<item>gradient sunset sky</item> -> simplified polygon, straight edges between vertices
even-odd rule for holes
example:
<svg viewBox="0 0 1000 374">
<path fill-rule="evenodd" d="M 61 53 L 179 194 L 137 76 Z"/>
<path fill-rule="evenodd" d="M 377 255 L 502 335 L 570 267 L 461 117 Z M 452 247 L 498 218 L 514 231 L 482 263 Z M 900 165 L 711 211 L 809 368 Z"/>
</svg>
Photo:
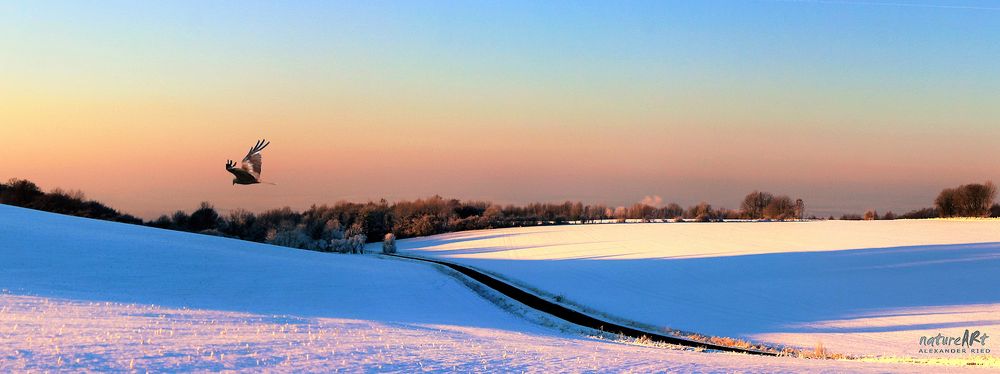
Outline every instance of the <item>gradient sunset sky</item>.
<svg viewBox="0 0 1000 374">
<path fill-rule="evenodd" d="M 810 214 L 828 215 L 874 208 L 899 212 L 929 205 L 941 187 L 1000 178 L 1000 1 L 734 1 L 708 0 L 631 2 L 495 1 L 362 1 L 328 2 L 200 1 L 17 1 L 0 3 L 0 178 L 27 178 L 44 188 L 82 189 L 87 196 L 146 219 L 209 201 L 224 211 L 241 207 L 257 211 L 286 205 L 296 209 L 340 200 L 407 199 L 432 195 L 510 203 L 572 200 L 625 206 L 653 194 L 686 206 L 703 200 L 734 209 L 747 192 L 758 189 L 804 198 Z M 224 161 L 241 158 L 259 137 L 273 142 L 264 152 L 263 178 L 278 185 L 233 186 Z"/>
</svg>

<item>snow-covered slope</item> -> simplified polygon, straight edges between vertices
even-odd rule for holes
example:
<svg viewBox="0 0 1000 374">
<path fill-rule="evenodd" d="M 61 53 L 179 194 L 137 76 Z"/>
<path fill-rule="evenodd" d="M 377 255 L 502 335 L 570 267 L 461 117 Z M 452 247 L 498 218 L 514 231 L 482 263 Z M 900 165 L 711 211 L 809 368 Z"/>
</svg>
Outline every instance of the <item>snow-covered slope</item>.
<svg viewBox="0 0 1000 374">
<path fill-rule="evenodd" d="M 471 292 L 462 284 L 427 265 L 372 257 L 320 253 L 210 236 L 149 228 L 52 214 L 0 205 L 0 237 L 2 241 L 0 286 L 16 294 L 129 303 L 153 303 L 166 306 L 258 313 L 374 320 L 411 323 L 442 323 L 497 328 L 524 327 L 524 323 Z"/>
<path fill-rule="evenodd" d="M 482 269 L 586 309 L 654 328 L 667 328 L 791 345 L 810 349 L 820 344 L 835 352 L 864 355 L 933 356 L 919 353 L 919 337 L 941 334 L 961 336 L 966 328 L 1000 335 L 1000 285 L 997 276 L 1000 265 L 1000 221 L 907 220 L 866 222 L 736 223 L 670 223 L 533 227 L 456 233 L 399 241 L 402 253 L 446 259 Z"/>
<path fill-rule="evenodd" d="M 809 360 L 706 353 L 629 345 L 603 341 L 534 324 L 499 307 L 475 293 L 456 278 L 426 264 L 367 256 L 314 253 L 234 240 L 69 217 L 0 205 L 0 371 L 192 371 L 233 369 L 286 372 L 377 371 L 531 371 L 540 372 L 623 371 L 656 372 L 667 371 L 830 371 L 913 371 L 910 365 Z"/>
</svg>

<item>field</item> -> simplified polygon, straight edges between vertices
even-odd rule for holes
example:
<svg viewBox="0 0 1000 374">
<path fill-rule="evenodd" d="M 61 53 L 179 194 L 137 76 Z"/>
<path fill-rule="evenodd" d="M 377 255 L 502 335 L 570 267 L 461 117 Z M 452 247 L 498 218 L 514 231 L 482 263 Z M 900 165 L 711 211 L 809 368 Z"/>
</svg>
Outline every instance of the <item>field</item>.
<svg viewBox="0 0 1000 374">
<path fill-rule="evenodd" d="M 897 221 L 847 221 L 760 223 L 670 223 L 552 226 L 463 232 L 400 241 L 401 253 L 451 260 L 495 274 L 521 286 L 586 311 L 655 330 L 677 330 L 813 350 L 819 345 L 834 353 L 863 356 L 931 357 L 919 352 L 919 337 L 939 334 L 961 336 L 965 329 L 1000 332 L 1000 287 L 996 287 L 994 273 L 1000 266 L 1000 221 L 901 220 Z"/>
<path fill-rule="evenodd" d="M 842 372 L 913 372 L 913 364 L 759 357 L 650 346 L 600 336 L 545 317 L 483 290 L 440 268 L 416 262 L 374 256 L 318 253 L 221 238 L 63 216 L 0 205 L 0 371 L 105 370 L 163 371 L 234 370 L 291 372 L 370 371 L 527 371 L 531 372 L 636 371 L 766 372 L 781 371 Z M 451 241 L 452 245 L 488 239 L 490 232 L 465 233 L 466 242 Z M 402 242 L 411 249 L 416 244 L 459 237 L 443 236 Z M 934 370 L 979 372 L 978 368 L 940 366 Z M 497 231 L 495 239 L 511 236 L 512 231 Z"/>
</svg>

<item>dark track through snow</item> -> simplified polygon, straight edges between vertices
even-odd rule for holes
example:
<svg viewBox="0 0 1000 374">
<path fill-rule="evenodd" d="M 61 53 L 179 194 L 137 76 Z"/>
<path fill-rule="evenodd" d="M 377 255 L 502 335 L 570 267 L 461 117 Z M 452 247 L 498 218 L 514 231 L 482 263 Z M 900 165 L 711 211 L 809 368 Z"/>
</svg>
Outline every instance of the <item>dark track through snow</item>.
<svg viewBox="0 0 1000 374">
<path fill-rule="evenodd" d="M 721 351 L 770 356 L 778 356 L 778 353 L 720 345 L 649 332 L 602 320 L 544 299 L 486 274 L 468 267 L 444 261 L 396 254 L 386 254 L 390 256 L 433 263 L 447 267 L 460 273 L 490 288 L 527 306 L 571 323 L 593 329 L 635 338 L 647 337 L 653 341 L 682 346 Z"/>
</svg>

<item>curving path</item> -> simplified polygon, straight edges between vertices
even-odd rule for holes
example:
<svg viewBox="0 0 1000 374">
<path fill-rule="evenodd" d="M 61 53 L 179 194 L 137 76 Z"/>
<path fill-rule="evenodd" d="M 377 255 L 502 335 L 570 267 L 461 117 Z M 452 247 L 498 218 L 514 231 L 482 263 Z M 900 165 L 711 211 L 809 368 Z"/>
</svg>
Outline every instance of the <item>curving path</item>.
<svg viewBox="0 0 1000 374">
<path fill-rule="evenodd" d="M 481 272 L 465 266 L 443 261 L 411 256 L 396 254 L 385 254 L 391 256 L 432 263 L 447 267 L 471 278 L 490 288 L 527 306 L 574 324 L 594 329 L 635 338 L 647 337 L 654 341 L 682 346 L 730 352 L 770 356 L 778 356 L 778 353 L 718 345 L 644 331 L 600 319 L 560 305 L 547 300 Z"/>
</svg>

